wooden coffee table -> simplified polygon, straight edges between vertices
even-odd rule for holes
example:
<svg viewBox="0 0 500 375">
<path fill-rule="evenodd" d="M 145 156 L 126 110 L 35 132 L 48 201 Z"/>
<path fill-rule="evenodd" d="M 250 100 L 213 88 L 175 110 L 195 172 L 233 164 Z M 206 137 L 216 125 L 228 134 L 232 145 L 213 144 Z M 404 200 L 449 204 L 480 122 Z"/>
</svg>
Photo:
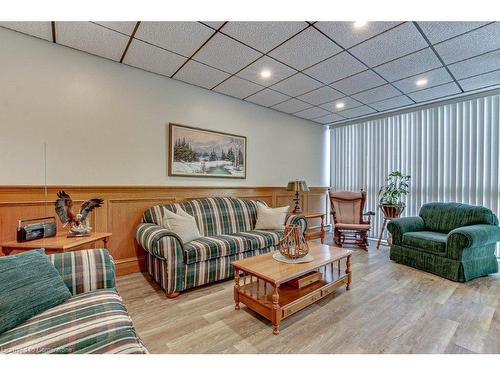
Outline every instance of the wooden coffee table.
<svg viewBox="0 0 500 375">
<path fill-rule="evenodd" d="M 273 258 L 271 253 L 232 262 L 235 276 L 234 293 L 235 309 L 240 310 L 240 302 L 245 304 L 249 308 L 271 321 L 273 326 L 273 334 L 278 335 L 281 320 L 323 298 L 345 284 L 347 290 L 349 290 L 351 279 L 350 260 L 352 251 L 321 244 L 309 243 L 310 253 L 315 260 L 307 263 L 289 264 L 277 261 Z M 321 279 L 301 288 L 297 288 L 286 282 L 299 278 L 313 271 L 320 271 Z M 346 266 L 343 269 L 342 262 Z"/>
</svg>

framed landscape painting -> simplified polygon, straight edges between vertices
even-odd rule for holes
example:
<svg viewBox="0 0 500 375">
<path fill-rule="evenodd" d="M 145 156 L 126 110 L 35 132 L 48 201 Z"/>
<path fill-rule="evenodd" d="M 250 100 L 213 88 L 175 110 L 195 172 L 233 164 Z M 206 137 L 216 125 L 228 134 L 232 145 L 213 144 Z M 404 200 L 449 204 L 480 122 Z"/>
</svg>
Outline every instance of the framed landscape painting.
<svg viewBox="0 0 500 375">
<path fill-rule="evenodd" d="M 246 179 L 247 151 L 246 153 L 247 143 L 246 137 L 170 123 L 169 126 L 169 150 L 168 171 L 170 176 L 211 177 L 236 178 Z"/>
</svg>

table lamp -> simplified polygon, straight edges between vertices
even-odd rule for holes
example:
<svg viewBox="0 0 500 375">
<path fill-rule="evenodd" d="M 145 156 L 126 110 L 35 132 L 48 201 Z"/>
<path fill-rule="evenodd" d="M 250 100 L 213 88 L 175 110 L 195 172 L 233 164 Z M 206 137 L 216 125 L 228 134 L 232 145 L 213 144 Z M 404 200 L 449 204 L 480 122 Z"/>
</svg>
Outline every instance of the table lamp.
<svg viewBox="0 0 500 375">
<path fill-rule="evenodd" d="M 301 213 L 301 210 L 299 193 L 303 192 L 307 192 L 310 190 L 309 189 L 306 182 L 302 180 L 296 180 L 294 181 L 290 181 L 287 186 L 287 191 L 295 191 L 295 198 L 293 199 L 295 203 L 295 206 L 292 212 L 295 214 L 297 213 Z"/>
</svg>

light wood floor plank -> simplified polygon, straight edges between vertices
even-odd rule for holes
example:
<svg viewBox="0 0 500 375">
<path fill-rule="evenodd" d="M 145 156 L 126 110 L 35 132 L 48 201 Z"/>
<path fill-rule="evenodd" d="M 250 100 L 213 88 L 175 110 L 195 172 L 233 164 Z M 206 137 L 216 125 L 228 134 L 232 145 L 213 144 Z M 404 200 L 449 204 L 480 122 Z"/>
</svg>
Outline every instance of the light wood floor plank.
<svg viewBox="0 0 500 375">
<path fill-rule="evenodd" d="M 167 299 L 164 293 L 147 274 L 133 274 L 117 278 L 117 286 L 131 316 L 138 334 L 152 353 L 500 353 L 500 275 L 477 279 L 465 284 L 455 283 L 437 276 L 394 263 L 389 260 L 387 246 L 377 250 L 372 243 L 368 253 L 356 249 L 352 261 L 353 278 L 350 291 L 341 288 L 335 293 L 282 321 L 279 336 L 273 336 L 270 323 L 242 305 L 241 311 L 235 311 L 233 303 L 233 282 L 228 280 L 185 292 L 175 299 Z"/>
</svg>

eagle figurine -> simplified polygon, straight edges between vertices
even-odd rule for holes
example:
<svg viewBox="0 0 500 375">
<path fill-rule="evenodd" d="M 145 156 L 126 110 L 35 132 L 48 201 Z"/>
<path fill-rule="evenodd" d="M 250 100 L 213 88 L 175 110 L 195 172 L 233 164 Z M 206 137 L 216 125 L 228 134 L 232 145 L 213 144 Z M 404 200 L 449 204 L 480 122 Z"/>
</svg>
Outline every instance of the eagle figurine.
<svg viewBox="0 0 500 375">
<path fill-rule="evenodd" d="M 88 214 L 96 208 L 101 207 L 104 201 L 103 199 L 95 198 L 85 201 L 81 206 L 79 213 L 75 215 L 73 212 L 73 202 L 70 196 L 64 191 L 60 191 L 56 194 L 58 198 L 55 202 L 55 210 L 65 228 L 69 224 L 70 228 L 69 231 L 72 236 L 84 236 L 89 234 L 92 228 L 89 226 L 88 219 Z"/>
</svg>

